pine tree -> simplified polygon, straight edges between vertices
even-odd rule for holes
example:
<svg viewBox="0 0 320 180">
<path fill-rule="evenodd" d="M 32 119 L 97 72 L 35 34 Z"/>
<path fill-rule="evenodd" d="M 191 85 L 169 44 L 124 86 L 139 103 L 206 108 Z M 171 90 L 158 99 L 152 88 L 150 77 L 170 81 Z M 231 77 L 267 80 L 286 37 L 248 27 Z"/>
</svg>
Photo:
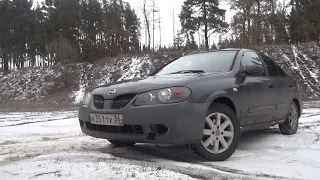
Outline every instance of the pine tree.
<svg viewBox="0 0 320 180">
<path fill-rule="evenodd" d="M 36 57 L 41 57 L 44 62 L 42 65 L 49 63 L 49 65 L 60 62 L 68 63 L 72 61 L 82 60 L 92 62 L 98 59 L 114 56 L 121 54 L 139 53 L 140 49 L 140 44 L 139 40 L 140 32 L 140 24 L 139 19 L 135 11 L 131 8 L 129 4 L 120 0 L 47 0 L 37 4 L 33 10 L 31 0 L 2 0 L 0 3 L 0 58 L 2 70 L 7 71 L 11 68 L 21 68 L 27 63 L 32 66 L 41 64 L 36 64 Z M 16 67 L 9 67 L 12 63 Z"/>
<path fill-rule="evenodd" d="M 2 60 L 2 70 L 4 71 L 8 71 L 9 69 L 9 65 L 10 53 L 11 55 L 13 49 L 12 32 L 13 25 L 12 24 L 11 18 L 13 14 L 13 6 L 14 8 L 12 1 L 8 0 L 2 0 L 4 1 L 0 1 L 0 56 Z"/>
<path fill-rule="evenodd" d="M 32 5 L 32 1 L 26 0 L 16 0 L 12 1 L 8 0 L 3 0 L 5 1 L 0 1 L 0 55 L 3 60 L 3 71 L 9 71 L 9 64 L 13 64 L 16 68 L 20 68 L 24 67 L 25 62 L 29 59 L 29 55 L 33 49 L 31 45 L 34 40 L 35 28 L 34 13 L 31 9 Z"/>
<path fill-rule="evenodd" d="M 205 45 L 206 49 L 209 49 L 209 38 L 211 34 L 221 32 L 226 29 L 227 25 L 225 21 L 225 10 L 219 8 L 219 0 L 186 0 L 183 4 L 181 13 L 179 17 L 181 22 L 183 31 L 185 32 L 190 31 L 194 31 L 201 28 L 203 30 L 205 41 Z"/>
<path fill-rule="evenodd" d="M 291 0 L 290 4 L 292 8 L 291 13 L 289 18 L 290 26 L 290 31 L 293 44 L 294 43 L 304 42 L 313 40 L 318 41 L 320 40 L 320 2 L 317 0 L 301 1 L 295 0 Z"/>
<path fill-rule="evenodd" d="M 131 7 L 129 3 L 125 3 L 124 11 L 125 23 L 125 31 L 129 34 L 129 38 L 127 40 L 128 46 L 126 51 L 129 52 L 129 51 L 137 53 L 140 52 L 139 40 L 140 32 L 140 21 L 135 12 Z"/>
<path fill-rule="evenodd" d="M 175 42 L 174 46 L 176 50 L 182 50 L 184 41 L 183 40 L 182 33 L 179 31 L 178 30 L 176 34 L 178 35 L 175 37 Z"/>
</svg>

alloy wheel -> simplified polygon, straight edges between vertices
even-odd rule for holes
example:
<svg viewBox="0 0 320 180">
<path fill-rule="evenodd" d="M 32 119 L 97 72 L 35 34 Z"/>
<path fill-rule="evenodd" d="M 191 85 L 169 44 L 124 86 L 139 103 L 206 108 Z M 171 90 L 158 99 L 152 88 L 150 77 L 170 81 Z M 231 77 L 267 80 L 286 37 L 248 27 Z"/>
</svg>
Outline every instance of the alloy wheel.
<svg viewBox="0 0 320 180">
<path fill-rule="evenodd" d="M 222 153 L 227 150 L 230 146 L 233 140 L 234 136 L 234 128 L 232 122 L 229 117 L 222 113 L 217 112 L 211 114 L 206 117 L 205 125 L 203 133 L 203 138 L 201 142 L 202 146 L 209 152 L 214 154 L 218 154 Z"/>
<path fill-rule="evenodd" d="M 292 105 L 289 112 L 288 117 L 287 117 L 292 128 L 295 128 L 297 124 L 298 117 L 296 107 L 293 105 Z"/>
</svg>

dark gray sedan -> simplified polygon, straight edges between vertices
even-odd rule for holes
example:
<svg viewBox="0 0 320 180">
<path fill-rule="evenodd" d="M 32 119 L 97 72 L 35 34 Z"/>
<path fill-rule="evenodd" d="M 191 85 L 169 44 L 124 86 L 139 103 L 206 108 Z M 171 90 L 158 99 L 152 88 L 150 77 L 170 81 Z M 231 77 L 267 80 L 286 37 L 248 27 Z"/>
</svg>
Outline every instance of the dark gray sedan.
<svg viewBox="0 0 320 180">
<path fill-rule="evenodd" d="M 247 49 L 225 49 L 211 52 L 185 56 L 171 62 L 162 67 L 149 76 L 144 78 L 118 82 L 98 87 L 87 93 L 83 99 L 79 111 L 79 122 L 83 133 L 93 137 L 106 139 L 111 143 L 117 146 L 130 146 L 137 143 L 176 144 L 184 144 L 201 159 L 212 161 L 222 161 L 227 159 L 236 151 L 241 131 L 255 130 L 278 124 L 282 134 L 287 135 L 296 134 L 298 127 L 298 121 L 302 112 L 301 92 L 299 84 L 295 80 L 288 76 L 284 70 L 265 54 Z"/>
</svg>

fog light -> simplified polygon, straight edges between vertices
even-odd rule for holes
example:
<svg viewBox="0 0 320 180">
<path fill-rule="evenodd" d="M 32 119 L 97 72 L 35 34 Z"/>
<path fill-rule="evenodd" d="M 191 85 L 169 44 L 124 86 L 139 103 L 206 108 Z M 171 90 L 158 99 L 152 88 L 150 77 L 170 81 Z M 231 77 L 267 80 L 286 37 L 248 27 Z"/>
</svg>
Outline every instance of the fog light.
<svg viewBox="0 0 320 180">
<path fill-rule="evenodd" d="M 168 125 L 162 124 L 152 124 L 151 126 L 150 124 L 150 129 L 152 133 L 157 133 L 155 134 L 163 135 L 167 133 L 168 131 Z"/>
</svg>

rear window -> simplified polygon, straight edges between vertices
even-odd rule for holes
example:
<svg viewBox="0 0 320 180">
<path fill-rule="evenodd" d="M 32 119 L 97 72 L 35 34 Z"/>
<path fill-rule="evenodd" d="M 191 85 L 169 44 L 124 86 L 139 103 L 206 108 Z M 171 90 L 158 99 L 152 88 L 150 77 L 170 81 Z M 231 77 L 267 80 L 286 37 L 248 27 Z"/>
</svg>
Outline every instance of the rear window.
<svg viewBox="0 0 320 180">
<path fill-rule="evenodd" d="M 261 53 L 259 54 L 263 57 L 262 58 L 264 61 L 270 76 L 279 76 L 278 68 L 277 67 L 273 61 L 272 59 L 271 59 L 267 56 Z"/>
<path fill-rule="evenodd" d="M 174 73 L 179 71 L 192 70 L 201 70 L 207 73 L 214 72 L 225 72 L 230 70 L 237 52 L 238 51 L 219 51 L 215 52 L 199 54 L 181 57 L 163 68 L 156 74 L 158 75 L 162 75 Z"/>
<path fill-rule="evenodd" d="M 277 67 L 281 77 L 286 77 L 286 73 L 277 63 L 276 65 Z"/>
</svg>

